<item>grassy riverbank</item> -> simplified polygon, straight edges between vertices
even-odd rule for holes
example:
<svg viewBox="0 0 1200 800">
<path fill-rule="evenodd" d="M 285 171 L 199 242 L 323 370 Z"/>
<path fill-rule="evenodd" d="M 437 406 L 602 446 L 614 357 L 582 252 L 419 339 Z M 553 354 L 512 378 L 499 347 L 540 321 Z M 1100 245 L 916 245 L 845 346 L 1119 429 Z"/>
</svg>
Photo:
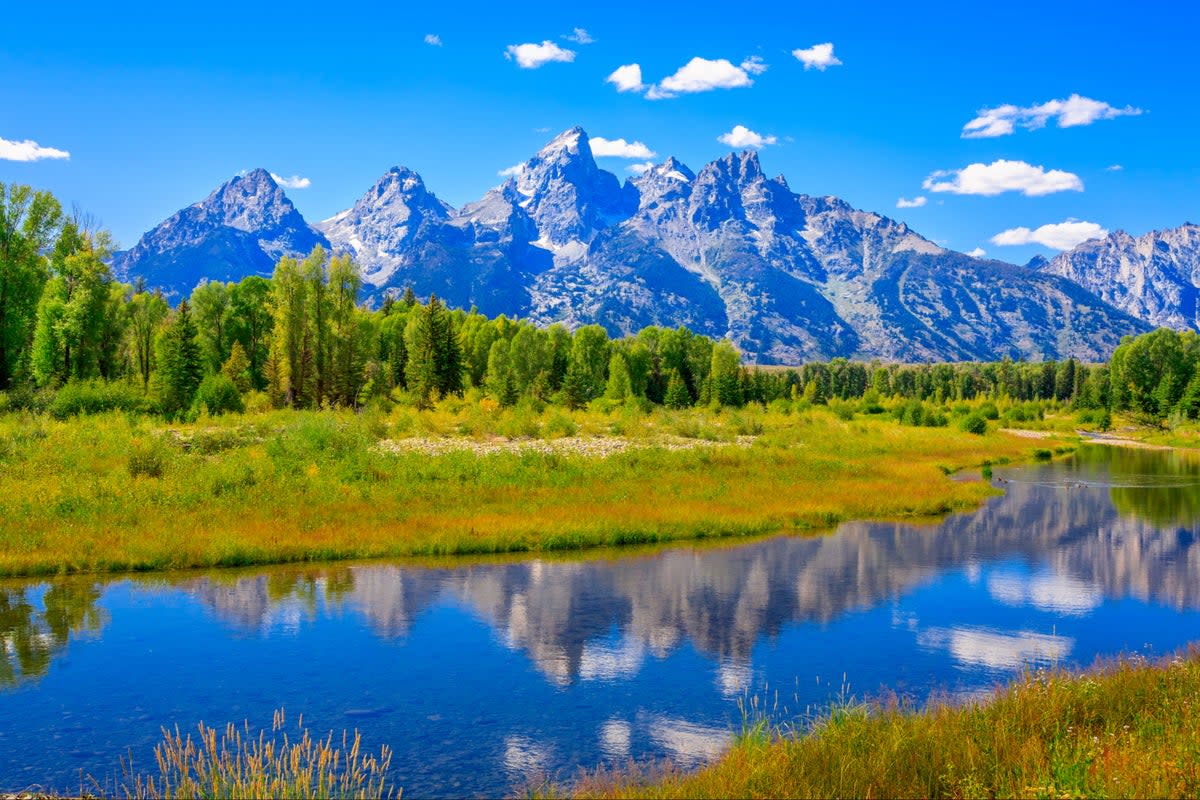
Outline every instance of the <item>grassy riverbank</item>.
<svg viewBox="0 0 1200 800">
<path fill-rule="evenodd" d="M 947 472 L 992 461 L 1024 459 L 1055 442 L 1027 440 L 992 430 L 980 437 L 956 429 L 903 426 L 883 415 L 860 415 L 847 420 L 822 407 L 792 411 L 738 410 L 569 412 L 496 409 L 458 401 L 424 413 L 398 407 L 392 414 L 280 411 L 205 419 L 177 427 L 117 413 L 61 420 L 25 414 L 0 415 L 0 575 L 182 568 L 366 557 L 542 551 L 819 529 L 849 518 L 921 518 L 973 507 L 992 491 L 984 482 L 951 480 Z"/>
<path fill-rule="evenodd" d="M 782 732 L 765 724 L 751 727 L 716 764 L 692 774 L 668 772 L 643 781 L 636 773 L 597 774 L 575 786 L 576 797 L 999 797 L 1032 798 L 1087 797 L 1196 797 L 1200 792 L 1200 652 L 1159 665 L 1127 662 L 1081 675 L 1031 673 L 1003 690 L 992 700 L 964 705 L 940 705 L 919 713 L 892 705 L 847 705 L 798 732 Z"/>
</svg>

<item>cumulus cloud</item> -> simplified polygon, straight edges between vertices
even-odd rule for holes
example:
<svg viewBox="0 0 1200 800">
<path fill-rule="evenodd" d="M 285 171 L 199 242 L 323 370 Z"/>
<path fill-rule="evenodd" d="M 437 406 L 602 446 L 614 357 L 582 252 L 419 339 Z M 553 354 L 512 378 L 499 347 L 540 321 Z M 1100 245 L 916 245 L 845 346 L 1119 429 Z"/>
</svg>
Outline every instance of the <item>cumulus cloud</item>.
<svg viewBox="0 0 1200 800">
<path fill-rule="evenodd" d="M 541 44 L 527 43 L 516 45 L 508 45 L 504 55 L 510 60 L 515 60 L 520 68 L 527 69 L 535 69 L 552 62 L 574 62 L 575 52 L 561 47 L 549 40 L 544 40 Z"/>
<path fill-rule="evenodd" d="M 590 145 L 593 155 L 597 157 L 614 157 L 636 159 L 646 159 L 653 158 L 656 154 L 640 141 L 627 142 L 624 138 L 609 140 L 598 136 L 590 137 Z"/>
<path fill-rule="evenodd" d="M 279 175 L 272 172 L 271 176 L 278 186 L 289 189 L 305 189 L 311 187 L 311 181 L 309 178 L 296 175 L 289 177 Z"/>
<path fill-rule="evenodd" d="M 618 92 L 639 92 L 646 88 L 643 83 L 641 69 L 638 63 L 620 66 L 606 78 L 606 82 L 613 83 L 616 87 Z"/>
<path fill-rule="evenodd" d="M 734 126 L 732 130 L 717 137 L 718 141 L 731 147 L 739 149 L 746 148 L 760 149 L 765 146 L 777 144 L 777 138 L 772 135 L 764 136 L 740 124 Z"/>
<path fill-rule="evenodd" d="M 925 206 L 927 202 L 927 198 L 924 196 L 918 196 L 911 199 L 907 199 L 903 197 L 898 198 L 896 205 L 897 208 L 917 208 Z"/>
<path fill-rule="evenodd" d="M 522 173 L 524 169 L 524 163 L 521 163 L 499 170 L 497 174 L 502 177 L 514 177 Z"/>
<path fill-rule="evenodd" d="M 33 140 L 11 141 L 0 137 L 0 160 L 27 162 L 50 159 L 69 159 L 69 152 L 49 147 L 43 147 Z"/>
<path fill-rule="evenodd" d="M 1122 116 L 1135 116 L 1144 113 L 1142 109 L 1129 106 L 1121 108 L 1073 93 L 1069 98 L 1051 100 L 1041 104 L 1025 107 L 1008 104 L 992 108 L 981 109 L 974 118 L 965 125 L 961 134 L 963 138 L 989 138 L 1013 134 L 1017 126 L 1030 130 L 1040 129 L 1053 119 L 1060 128 L 1089 125 L 1099 120 L 1111 119 Z"/>
<path fill-rule="evenodd" d="M 834 54 L 834 44 L 829 42 L 814 45 L 808 48 L 797 49 L 792 51 L 792 55 L 804 64 L 805 69 L 816 69 L 822 71 L 831 66 L 841 65 L 842 63 Z"/>
<path fill-rule="evenodd" d="M 626 170 L 634 174 L 640 175 L 654 168 L 655 164 L 649 161 L 631 164 L 626 167 Z"/>
<path fill-rule="evenodd" d="M 969 195 L 995 196 L 1008 191 L 1017 191 L 1027 196 L 1039 196 L 1064 191 L 1083 191 L 1083 183 L 1076 174 L 1059 170 L 1047 170 L 1042 166 L 1034 166 L 1022 161 L 1013 161 L 1000 159 L 989 164 L 974 163 L 957 170 L 939 170 L 928 176 L 922 184 L 927 191 Z"/>
<path fill-rule="evenodd" d="M 974 249 L 967 253 L 967 255 L 973 258 L 979 259 L 986 255 L 986 251 L 979 247 L 974 248 Z"/>
<path fill-rule="evenodd" d="M 592 44 L 595 41 L 584 28 L 576 27 L 571 34 L 564 36 L 566 40 L 582 45 Z"/>
<path fill-rule="evenodd" d="M 662 99 L 674 97 L 680 94 L 705 92 L 717 89 L 727 89 L 753 86 L 753 81 L 744 66 L 737 66 L 726 59 L 711 60 L 700 57 L 695 57 L 672 75 L 665 78 L 656 85 L 650 87 L 646 94 L 647 99 Z"/>
<path fill-rule="evenodd" d="M 1009 246 L 1039 244 L 1057 250 L 1069 250 L 1088 240 L 1102 238 L 1108 234 L 1108 230 L 1096 223 L 1084 221 L 1068 220 L 1062 223 L 1046 224 L 1032 230 L 1026 227 L 1019 227 L 1006 230 L 993 236 L 990 241 L 998 246 Z"/>
<path fill-rule="evenodd" d="M 424 42 L 429 45 L 440 47 L 444 45 L 439 35 L 433 33 L 424 35 Z"/>
</svg>

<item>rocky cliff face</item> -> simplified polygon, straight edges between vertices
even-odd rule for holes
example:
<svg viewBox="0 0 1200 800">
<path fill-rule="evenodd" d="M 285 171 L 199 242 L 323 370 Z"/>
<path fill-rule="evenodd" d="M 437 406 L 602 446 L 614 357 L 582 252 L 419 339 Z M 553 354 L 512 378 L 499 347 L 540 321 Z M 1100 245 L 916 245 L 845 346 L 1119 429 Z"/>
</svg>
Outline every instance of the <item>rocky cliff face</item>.
<svg viewBox="0 0 1200 800">
<path fill-rule="evenodd" d="M 1123 231 L 1116 231 L 1102 239 L 1089 241 L 1038 266 L 1041 271 L 1066 278 L 1086 288 L 1114 306 L 1153 325 L 1182 329 L 1200 329 L 1200 226 L 1188 223 L 1177 228 L 1151 232 L 1136 238 Z"/>
<path fill-rule="evenodd" d="M 232 181 L 203 203 L 182 212 L 154 230 L 120 262 L 131 275 L 149 264 L 148 280 L 183 286 L 202 277 L 225 278 L 242 252 L 246 271 L 269 271 L 272 253 L 319 240 L 357 257 L 372 301 L 411 285 L 420 296 L 437 293 L 452 305 L 528 317 L 539 323 L 602 324 L 615 336 L 649 325 L 684 326 L 714 336 L 728 336 L 753 362 L 782 363 L 838 356 L 911 360 L 1075 357 L 1089 360 L 1104 359 L 1123 335 L 1145 330 L 1147 326 L 1052 272 L 975 259 L 941 248 L 895 220 L 855 209 L 839 199 L 794 193 L 782 176 L 767 178 L 754 152 L 732 153 L 695 172 L 672 157 L 624 184 L 595 164 L 586 132 L 575 127 L 554 138 L 501 185 L 457 211 L 435 197 L 412 170 L 394 167 L 350 208 L 310 229 L 272 183 L 282 202 L 259 204 L 275 212 L 254 214 L 255 203 L 217 200 L 240 191 Z M 217 255 L 207 274 L 199 265 L 206 248 Z M 171 270 L 175 252 L 186 253 L 187 269 Z"/>
<path fill-rule="evenodd" d="M 180 211 L 143 236 L 134 248 L 115 254 L 113 268 L 119 279 L 131 281 L 141 276 L 152 287 L 162 287 L 170 296 L 185 295 L 201 280 L 238 280 L 248 274 L 270 275 L 277 260 L 282 256 L 306 253 L 318 244 L 330 245 L 325 237 L 310 227 L 266 170 L 257 169 L 231 179 L 202 201 Z"/>
</svg>

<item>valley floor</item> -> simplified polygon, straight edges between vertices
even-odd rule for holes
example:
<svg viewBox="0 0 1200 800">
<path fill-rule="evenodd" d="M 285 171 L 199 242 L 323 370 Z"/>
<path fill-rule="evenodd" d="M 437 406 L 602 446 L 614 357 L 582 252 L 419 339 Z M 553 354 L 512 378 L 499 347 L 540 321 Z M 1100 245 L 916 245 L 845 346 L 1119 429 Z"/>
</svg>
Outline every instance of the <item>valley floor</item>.
<svg viewBox="0 0 1200 800">
<path fill-rule="evenodd" d="M 391 412 L 279 411 L 198 420 L 195 424 L 169 426 L 148 418 L 113 413 L 60 420 L 26 414 L 0 414 L 0 576 L 224 566 L 354 558 L 535 552 L 824 529 L 850 518 L 921 518 L 972 508 L 994 491 L 985 480 L 950 480 L 950 472 L 991 462 L 1026 459 L 1075 437 L 1031 441 L 991 429 L 982 437 L 956 429 L 902 426 L 884 414 L 840 418 L 825 407 L 790 410 L 581 411 L 504 409 L 459 400 L 422 413 L 400 406 Z"/>
</svg>

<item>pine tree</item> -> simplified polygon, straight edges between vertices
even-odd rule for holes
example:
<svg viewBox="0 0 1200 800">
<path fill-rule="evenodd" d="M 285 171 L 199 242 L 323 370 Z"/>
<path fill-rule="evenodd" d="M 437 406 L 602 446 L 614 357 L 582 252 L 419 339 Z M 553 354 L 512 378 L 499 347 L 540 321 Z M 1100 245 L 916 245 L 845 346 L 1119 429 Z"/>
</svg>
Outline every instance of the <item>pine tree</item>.
<svg viewBox="0 0 1200 800">
<path fill-rule="evenodd" d="M 577 362 L 571 362 L 563 381 L 562 392 L 563 403 L 569 410 L 578 410 L 587 404 L 589 397 L 590 376 L 585 368 Z"/>
<path fill-rule="evenodd" d="M 405 288 L 401 301 L 408 310 L 419 304 L 419 301 L 411 285 L 410 285 Z"/>
<path fill-rule="evenodd" d="M 438 396 L 440 374 L 443 368 L 445 338 L 442 334 L 441 306 L 436 296 L 431 296 L 429 303 L 414 313 L 406 331 L 408 356 L 406 375 L 409 390 L 415 395 L 418 408 L 430 408 Z"/>
<path fill-rule="evenodd" d="M 677 369 L 672 368 L 670 374 L 667 388 L 664 398 L 664 403 L 668 408 L 680 409 L 692 406 L 692 399 L 686 385 Z"/>
<path fill-rule="evenodd" d="M 158 359 L 160 400 L 164 414 L 169 417 L 175 417 L 191 407 L 203 375 L 203 364 L 200 346 L 197 340 L 197 332 L 187 301 L 182 300 L 173 323 L 167 327 L 160 338 Z"/>
<path fill-rule="evenodd" d="M 458 328 L 450 315 L 444 313 L 444 352 L 441 359 L 441 372 L 439 376 L 439 391 L 443 397 L 451 395 L 461 396 L 464 389 L 464 371 L 465 367 L 462 344 Z"/>
</svg>

